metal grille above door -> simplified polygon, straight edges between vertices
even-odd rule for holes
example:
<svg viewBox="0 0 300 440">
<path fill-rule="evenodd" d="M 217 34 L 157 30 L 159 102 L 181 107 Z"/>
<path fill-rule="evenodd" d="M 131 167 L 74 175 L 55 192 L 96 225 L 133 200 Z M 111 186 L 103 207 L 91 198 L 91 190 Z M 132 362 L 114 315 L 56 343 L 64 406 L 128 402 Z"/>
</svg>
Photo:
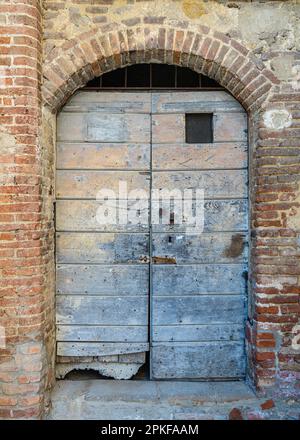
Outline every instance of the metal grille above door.
<svg viewBox="0 0 300 440">
<path fill-rule="evenodd" d="M 84 90 L 105 90 L 110 89 L 114 90 L 119 89 L 167 89 L 169 90 L 174 89 L 178 90 L 182 89 L 205 90 L 224 90 L 215 80 L 195 72 L 190 69 L 172 65 L 160 64 L 137 64 L 112 71 L 94 79 L 87 83 Z"/>
<path fill-rule="evenodd" d="M 245 368 L 244 341 L 248 230 L 247 215 L 247 125 L 246 114 L 238 102 L 224 91 L 170 92 L 95 92 L 81 91 L 74 95 L 58 117 L 56 241 L 57 255 L 57 355 L 77 361 L 102 358 L 114 365 L 127 358 L 128 363 L 143 363 L 140 356 L 149 350 L 151 377 L 155 379 L 229 379 L 243 377 Z M 119 181 L 126 182 L 128 191 L 135 189 L 143 190 L 147 197 L 155 190 L 191 189 L 202 188 L 205 196 L 204 229 L 202 234 L 187 233 L 186 224 L 177 224 L 171 208 L 167 225 L 150 222 L 157 207 L 156 200 L 149 196 L 150 204 L 136 212 L 142 221 L 114 225 L 97 223 L 97 210 L 101 204 L 96 198 L 97 192 L 104 187 L 118 192 Z M 186 130 L 187 115 L 211 114 L 212 142 L 204 143 L 190 142 Z M 160 217 L 165 215 L 166 206 L 159 206 Z M 128 204 L 137 202 L 133 198 Z"/>
</svg>

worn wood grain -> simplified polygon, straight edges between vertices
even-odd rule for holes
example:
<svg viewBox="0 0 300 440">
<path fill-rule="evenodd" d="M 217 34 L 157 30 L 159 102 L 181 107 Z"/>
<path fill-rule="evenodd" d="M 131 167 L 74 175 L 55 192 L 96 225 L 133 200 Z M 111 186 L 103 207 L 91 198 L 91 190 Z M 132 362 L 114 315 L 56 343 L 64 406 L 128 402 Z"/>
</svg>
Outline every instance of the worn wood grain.
<svg viewBox="0 0 300 440">
<path fill-rule="evenodd" d="M 115 342 L 148 342 L 148 327 L 145 325 L 135 326 L 117 325 L 113 326 L 111 325 L 107 326 L 91 325 L 87 325 L 90 323 L 86 323 L 86 325 L 57 325 L 57 340 L 60 341 L 71 341 L 69 342 L 80 341 Z"/>
<path fill-rule="evenodd" d="M 247 264 L 201 264 L 197 265 L 153 265 L 153 295 L 177 295 L 181 296 L 188 295 L 198 295 L 214 293 L 223 294 L 240 294 L 245 292 L 246 284 L 245 275 L 247 268 Z"/>
<path fill-rule="evenodd" d="M 226 378 L 230 379 L 242 378 L 245 374 L 245 360 L 243 343 L 235 342 L 223 342 L 192 343 L 186 342 L 174 344 L 155 344 L 152 348 L 152 373 L 154 379 L 170 379 L 174 378 L 195 379 L 205 379 L 207 378 L 214 379 Z"/>
<path fill-rule="evenodd" d="M 243 141 L 243 142 L 247 141 L 247 115 L 244 113 L 215 113 L 213 116 L 213 138 L 214 142 Z M 152 116 L 152 143 L 185 143 L 185 114 L 158 114 Z"/>
<path fill-rule="evenodd" d="M 239 324 L 244 321 L 245 311 L 245 301 L 242 295 L 212 295 L 184 296 L 186 297 L 175 296 L 157 296 L 153 298 L 152 309 L 153 325 L 183 325 L 192 324 L 235 323 Z M 160 291 L 159 295 L 163 295 L 165 293 Z"/>
<path fill-rule="evenodd" d="M 149 235 L 145 234 L 126 234 L 104 233 L 79 233 L 56 233 L 56 254 L 58 263 L 99 263 L 103 264 L 120 263 L 144 263 L 148 261 L 149 249 Z"/>
<path fill-rule="evenodd" d="M 175 341 L 180 342 L 191 341 L 189 342 L 212 341 L 222 341 L 243 340 L 244 336 L 244 324 L 223 324 L 198 324 L 182 325 L 184 324 L 176 325 L 157 325 L 153 327 L 153 333 L 152 338 L 153 342 L 170 342 Z"/>
<path fill-rule="evenodd" d="M 57 120 L 57 141 L 75 141 L 120 142 L 129 142 L 150 143 L 150 114 L 122 114 L 100 113 L 66 113 L 62 112 Z"/>
<path fill-rule="evenodd" d="M 124 296 L 131 295 L 137 295 L 139 296 L 148 295 L 148 285 L 149 269 L 147 265 L 89 265 L 73 264 L 64 265 L 58 264 L 56 274 L 57 294 L 78 294 Z"/>
<path fill-rule="evenodd" d="M 152 148 L 152 161 L 154 170 L 170 170 L 174 169 L 178 170 L 201 169 L 222 169 L 243 168 L 247 167 L 247 144 L 235 142 L 229 142 L 227 143 L 199 144 L 154 144 Z"/>
<path fill-rule="evenodd" d="M 248 178 L 246 170 L 207 170 L 205 171 L 180 171 L 174 172 L 170 171 L 158 172 L 153 172 L 152 188 L 161 191 L 178 189 L 183 193 L 184 190 L 191 189 L 193 190 L 200 189 L 204 190 L 204 198 L 222 198 L 224 197 L 239 198 L 247 197 L 247 180 Z"/>
<path fill-rule="evenodd" d="M 118 326 L 123 325 L 143 325 L 147 327 L 148 323 L 148 301 L 147 297 L 139 296 L 124 297 L 117 296 L 113 297 L 78 295 L 58 295 L 56 300 L 57 302 L 57 311 L 56 320 L 57 324 L 96 325 L 114 325 Z"/>
<path fill-rule="evenodd" d="M 127 92 L 101 91 L 100 93 L 87 91 L 79 91 L 75 93 L 64 107 L 62 112 L 96 112 L 123 113 L 150 113 L 151 109 L 151 93 L 143 92 L 144 93 L 136 92 Z"/>
<path fill-rule="evenodd" d="M 102 203 L 95 201 L 73 200 L 58 200 L 56 204 L 56 231 L 117 231 L 140 232 L 149 230 L 149 222 L 148 209 L 142 209 L 140 214 L 136 214 L 137 223 L 130 220 L 126 225 L 110 223 L 102 224 L 98 223 L 96 216 L 98 207 Z M 217 231 L 247 231 L 248 227 L 248 200 L 206 200 L 204 204 L 204 232 Z M 187 227 L 186 223 L 170 225 L 167 221 L 164 225 L 159 218 L 159 210 L 162 205 L 162 214 L 169 219 L 170 208 L 170 204 L 166 202 L 161 205 L 158 201 L 153 200 L 152 205 L 153 214 L 156 210 L 156 216 L 160 222 L 153 224 L 153 231 L 169 232 L 185 232 Z M 132 205 L 129 202 L 129 209 Z"/>
<path fill-rule="evenodd" d="M 80 170 L 76 171 L 70 170 L 57 170 L 56 177 L 56 198 L 73 198 L 96 199 L 98 192 L 104 190 L 112 190 L 118 198 L 120 182 L 126 183 L 127 192 L 127 199 L 135 199 L 136 195 L 129 193 L 133 190 L 141 190 L 145 193 L 145 197 L 149 199 L 150 181 L 150 174 L 146 172 L 124 171 L 92 171 Z"/>
<path fill-rule="evenodd" d="M 117 210 L 117 222 L 108 220 L 102 223 L 97 220 L 97 212 L 100 208 L 103 212 L 103 207 L 107 206 L 106 204 L 99 201 L 77 200 L 58 200 L 56 203 L 56 231 L 102 231 L 121 232 L 125 231 L 130 232 L 134 232 L 149 231 L 149 208 L 148 206 L 134 210 L 132 208 L 134 204 L 134 201 L 128 203 L 127 211 L 128 215 L 126 224 L 120 224 Z M 112 209 L 119 207 L 112 201 L 108 202 Z"/>
<path fill-rule="evenodd" d="M 58 356 L 80 356 L 78 357 L 91 356 L 95 357 L 102 356 L 107 356 L 123 354 L 135 353 L 147 351 L 149 348 L 149 344 L 145 343 L 116 343 L 118 342 L 110 343 L 84 342 L 57 342 L 57 352 Z"/>
<path fill-rule="evenodd" d="M 227 91 L 192 91 L 191 93 L 174 91 L 175 92 L 152 92 L 152 113 L 183 113 L 214 112 L 228 112 L 232 111 L 239 112 L 244 112 L 244 110 L 240 103 L 233 98 Z"/>
<path fill-rule="evenodd" d="M 141 144 L 103 143 L 96 144 L 94 143 L 84 143 L 66 142 L 57 144 L 57 163 L 56 165 L 58 169 L 96 169 L 100 170 L 111 169 L 128 169 L 149 170 L 150 164 L 150 144 Z"/>
<path fill-rule="evenodd" d="M 181 143 L 185 142 L 185 114 L 162 114 L 158 115 L 152 115 L 152 143 L 174 143 L 178 142 Z"/>
<path fill-rule="evenodd" d="M 173 234 L 168 233 L 166 234 L 154 233 L 152 236 L 152 245 L 153 243 L 152 253 L 153 257 L 159 257 L 173 260 L 174 264 L 189 263 L 226 263 L 230 262 L 235 263 L 242 262 L 246 262 L 248 257 L 247 234 L 235 233 L 220 233 L 195 235 Z"/>
<path fill-rule="evenodd" d="M 247 124 L 247 113 L 215 113 L 213 119 L 213 136 L 214 142 L 235 141 L 240 141 L 247 142 L 248 137 Z"/>
</svg>

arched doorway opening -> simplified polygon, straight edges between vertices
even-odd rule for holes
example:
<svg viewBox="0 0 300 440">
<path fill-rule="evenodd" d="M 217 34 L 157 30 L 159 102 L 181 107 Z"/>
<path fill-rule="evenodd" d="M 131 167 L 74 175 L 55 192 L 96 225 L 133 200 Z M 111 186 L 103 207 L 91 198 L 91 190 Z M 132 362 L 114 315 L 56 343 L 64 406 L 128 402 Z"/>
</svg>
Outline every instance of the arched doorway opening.
<svg viewBox="0 0 300 440">
<path fill-rule="evenodd" d="M 69 370 L 92 368 L 109 377 L 130 378 L 148 361 L 150 379 L 238 380 L 245 376 L 244 328 L 245 324 L 248 262 L 248 211 L 247 116 L 241 105 L 215 82 L 191 70 L 163 64 L 141 64 L 113 71 L 93 80 L 71 98 L 58 115 L 56 188 L 57 312 L 57 377 L 63 377 Z M 167 192 L 167 202 L 160 196 Z M 111 191 L 109 196 L 103 194 L 102 190 Z"/>
</svg>

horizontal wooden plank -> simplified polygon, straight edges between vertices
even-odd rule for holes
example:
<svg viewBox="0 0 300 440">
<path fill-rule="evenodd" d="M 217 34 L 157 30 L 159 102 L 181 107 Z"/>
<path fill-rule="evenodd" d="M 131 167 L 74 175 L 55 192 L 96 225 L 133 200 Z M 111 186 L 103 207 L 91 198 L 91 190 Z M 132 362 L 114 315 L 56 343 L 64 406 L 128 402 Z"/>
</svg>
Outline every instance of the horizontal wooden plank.
<svg viewBox="0 0 300 440">
<path fill-rule="evenodd" d="M 245 314 L 245 298 L 241 295 L 201 295 L 199 296 L 188 296 L 182 297 L 178 296 L 160 297 L 154 297 L 152 304 L 152 313 L 153 325 L 174 325 L 201 324 L 228 323 L 240 324 L 243 322 Z"/>
<path fill-rule="evenodd" d="M 237 200 L 208 200 L 204 201 L 204 232 L 221 231 L 247 231 L 248 227 L 248 200 L 235 199 Z M 176 206 L 171 207 L 168 201 L 159 202 L 154 200 L 152 202 L 152 220 L 154 232 L 183 232 L 193 233 L 193 225 L 197 226 L 201 223 L 199 217 L 202 213 L 201 209 L 195 207 L 195 201 L 192 201 L 192 221 L 185 217 L 183 212 L 183 216 L 174 216 L 174 224 L 170 224 L 170 216 Z M 178 209 L 180 213 L 180 208 L 176 208 Z"/>
<path fill-rule="evenodd" d="M 160 115 L 152 115 L 152 142 L 155 143 L 181 143 L 185 142 L 185 114 L 162 114 Z"/>
<path fill-rule="evenodd" d="M 226 378 L 231 379 L 242 378 L 245 374 L 245 360 L 243 343 L 235 342 L 223 342 L 212 342 L 193 344 L 182 343 L 164 344 L 155 344 L 152 348 L 152 373 L 154 379 L 170 379 L 174 378 L 178 379 L 182 378 L 187 379 L 224 379 Z"/>
<path fill-rule="evenodd" d="M 148 285 L 149 269 L 147 265 L 84 265 L 78 264 L 72 265 L 58 264 L 56 272 L 57 294 L 81 294 L 122 296 L 131 295 L 138 295 L 140 296 L 148 294 Z M 117 301 L 116 298 L 111 301 Z"/>
<path fill-rule="evenodd" d="M 153 272 L 153 295 L 198 295 L 214 293 L 225 294 L 235 294 L 239 295 L 245 291 L 246 287 L 246 279 L 247 265 L 243 264 L 202 264 L 200 265 L 154 265 L 152 270 Z"/>
<path fill-rule="evenodd" d="M 152 148 L 152 161 L 154 170 L 169 170 L 176 169 L 180 170 L 199 169 L 222 169 L 243 168 L 247 167 L 247 145 L 243 143 L 232 142 L 226 143 L 200 144 L 154 144 Z"/>
<path fill-rule="evenodd" d="M 129 142 L 150 143 L 150 114 L 124 114 L 98 113 L 69 113 L 61 112 L 57 121 L 57 141 L 86 141 L 109 142 Z"/>
<path fill-rule="evenodd" d="M 127 326 L 131 325 L 148 326 L 148 297 L 106 297 L 79 295 L 72 296 L 62 295 L 56 296 L 56 320 L 57 324 L 95 325 L 114 325 L 118 326 L 123 325 Z"/>
<path fill-rule="evenodd" d="M 152 92 L 152 113 L 179 113 L 216 112 L 224 112 L 233 111 L 244 112 L 244 110 L 240 103 L 231 95 L 225 91 L 198 91 L 193 90 L 191 93 L 177 91 L 171 92 Z"/>
<path fill-rule="evenodd" d="M 240 141 L 247 142 L 248 137 L 247 126 L 247 113 L 231 113 L 218 113 L 214 114 L 213 121 L 213 136 L 214 142 L 235 141 Z"/>
<path fill-rule="evenodd" d="M 183 196 L 183 191 L 189 189 L 195 190 L 200 189 L 204 190 L 204 195 L 205 199 L 210 198 L 220 198 L 224 197 L 237 198 L 247 197 L 247 181 L 248 179 L 247 170 L 207 170 L 205 171 L 179 171 L 175 172 L 169 171 L 157 172 L 153 172 L 153 176 L 152 185 L 153 189 L 158 190 L 161 192 L 167 190 L 171 191 L 175 189 L 181 191 Z"/>
<path fill-rule="evenodd" d="M 122 354 L 118 355 L 118 361 L 121 363 L 127 363 L 131 364 L 133 363 L 142 364 L 146 362 L 146 352 L 140 352 L 136 353 Z M 148 348 L 147 352 L 149 350 Z"/>
<path fill-rule="evenodd" d="M 246 262 L 248 257 L 247 234 L 235 233 L 218 233 L 212 234 L 190 235 L 163 233 L 153 233 L 152 238 L 153 248 L 152 253 L 154 260 L 157 259 L 162 263 L 164 258 L 168 261 L 172 261 L 174 264 L 187 263 L 224 263 L 231 262 L 235 263 L 242 262 Z"/>
<path fill-rule="evenodd" d="M 227 142 L 231 141 L 240 142 L 238 141 L 247 142 L 247 114 L 243 113 L 215 113 L 213 116 L 213 138 L 214 142 Z M 181 144 L 186 142 L 185 137 L 185 114 L 158 114 L 152 116 L 152 143 L 179 143 Z"/>
<path fill-rule="evenodd" d="M 184 324 L 176 325 L 161 325 L 163 326 L 155 325 L 153 328 L 153 335 L 152 340 L 155 342 L 170 342 L 174 341 L 181 342 L 189 341 L 189 342 L 212 341 L 225 341 L 240 340 L 244 338 L 244 324 L 223 324 L 218 324 L 182 325 Z"/>
<path fill-rule="evenodd" d="M 151 94 L 146 92 L 141 93 L 139 92 L 122 92 L 106 91 L 101 90 L 101 92 L 79 91 L 71 97 L 67 104 L 63 108 L 62 112 L 99 112 L 122 113 L 150 113 L 151 109 Z"/>
<path fill-rule="evenodd" d="M 139 207 L 139 211 L 131 209 L 135 203 L 134 201 L 128 202 L 127 213 L 128 213 L 127 222 L 123 224 L 119 222 L 120 219 L 117 210 L 116 222 L 113 217 L 106 218 L 100 218 L 96 215 L 104 211 L 105 206 L 109 205 L 111 208 L 110 212 L 114 212 L 118 206 L 111 201 L 108 203 L 92 200 L 58 200 L 56 203 L 56 231 L 89 231 L 134 232 L 149 231 L 149 210 L 148 206 L 144 208 Z M 124 214 L 124 210 L 122 209 L 122 215 Z"/>
<path fill-rule="evenodd" d="M 100 143 L 96 144 L 92 143 L 57 143 L 57 156 L 56 165 L 58 169 L 97 169 L 101 170 L 108 169 L 131 169 L 148 170 L 150 165 L 150 144 L 144 144 Z"/>
<path fill-rule="evenodd" d="M 149 235 L 145 234 L 96 233 L 74 233 L 66 232 L 66 233 L 56 233 L 56 254 L 58 263 L 104 263 L 108 264 L 113 263 L 144 263 L 148 261 L 149 251 Z"/>
<path fill-rule="evenodd" d="M 76 171 L 70 170 L 58 170 L 56 173 L 56 198 L 73 198 L 96 199 L 98 192 L 104 190 L 109 190 L 114 191 L 116 197 L 118 197 L 120 185 L 126 185 L 128 193 L 127 199 L 136 199 L 136 195 L 132 195 L 129 193 L 133 190 L 140 190 L 144 192 L 146 198 L 149 198 L 150 182 L 150 173 L 146 172 L 130 171 L 92 171 L 80 170 Z"/>
<path fill-rule="evenodd" d="M 148 326 L 115 326 L 111 325 L 107 326 L 79 325 L 57 325 L 57 341 L 86 341 L 109 342 L 148 342 Z"/>
<path fill-rule="evenodd" d="M 56 231 L 105 231 L 120 232 L 124 231 L 133 232 L 149 231 L 149 220 L 148 209 L 141 209 L 140 213 L 136 212 L 136 218 L 129 217 L 128 223 L 124 224 L 115 223 L 108 221 L 98 223 L 96 215 L 98 208 L 104 205 L 96 201 L 72 200 L 58 200 L 56 203 Z M 248 200 L 205 200 L 204 205 L 204 232 L 219 231 L 247 231 L 248 227 Z M 153 231 L 170 232 L 185 232 L 188 226 L 192 226 L 184 222 L 181 224 L 169 224 L 170 214 L 170 203 L 165 202 L 161 204 L 157 201 L 152 201 L 153 223 Z M 160 219 L 159 212 L 161 206 L 163 218 Z M 134 204 L 129 202 L 128 207 L 131 208 Z M 157 217 L 159 222 L 154 221 Z M 135 212 L 131 211 L 134 217 Z"/>
<path fill-rule="evenodd" d="M 93 357 L 133 353 L 148 351 L 150 345 L 146 343 L 109 343 L 87 342 L 57 342 L 57 356 L 76 356 L 80 357 L 85 356 L 93 356 Z"/>
</svg>

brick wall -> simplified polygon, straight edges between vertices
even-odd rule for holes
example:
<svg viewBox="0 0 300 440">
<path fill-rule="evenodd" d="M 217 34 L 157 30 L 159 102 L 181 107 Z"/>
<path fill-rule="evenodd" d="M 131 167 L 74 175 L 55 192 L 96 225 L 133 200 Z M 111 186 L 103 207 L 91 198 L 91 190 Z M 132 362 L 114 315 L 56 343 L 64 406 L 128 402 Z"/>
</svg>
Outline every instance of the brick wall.
<svg viewBox="0 0 300 440">
<path fill-rule="evenodd" d="M 45 204 L 44 200 L 48 196 L 50 180 L 46 178 L 47 166 L 40 148 L 39 133 L 41 122 L 41 36 L 42 32 L 41 5 L 38 0 L 0 0 L 0 108 L 0 168 L 1 178 L 0 198 L 1 202 L 0 217 L 0 323 L 5 333 L 5 348 L 0 349 L 0 418 L 40 417 L 44 404 L 44 391 L 47 379 L 49 363 L 46 349 L 49 332 L 51 315 L 49 300 L 48 276 L 52 262 L 49 240 L 49 229 L 52 234 L 52 225 L 49 215 L 43 208 Z"/>
<path fill-rule="evenodd" d="M 242 103 L 249 113 L 250 143 L 251 234 L 252 240 L 249 285 L 249 320 L 247 327 L 249 377 L 258 389 L 294 395 L 299 394 L 299 352 L 297 335 L 300 316 L 299 304 L 300 290 L 299 235 L 300 227 L 299 154 L 300 150 L 299 109 L 299 66 L 295 2 L 203 2 L 199 0 L 168 1 L 98 0 L 0 0 L 0 167 L 1 171 L 0 250 L 0 324 L 6 333 L 6 348 L 0 348 L 0 418 L 40 417 L 47 402 L 47 390 L 52 383 L 55 343 L 53 325 L 54 295 L 53 210 L 55 123 L 56 113 L 72 93 L 94 76 L 126 64 L 154 61 L 173 63 L 190 67 L 214 78 L 227 88 Z M 43 71 L 43 91 L 41 96 L 41 75 Z"/>
</svg>

